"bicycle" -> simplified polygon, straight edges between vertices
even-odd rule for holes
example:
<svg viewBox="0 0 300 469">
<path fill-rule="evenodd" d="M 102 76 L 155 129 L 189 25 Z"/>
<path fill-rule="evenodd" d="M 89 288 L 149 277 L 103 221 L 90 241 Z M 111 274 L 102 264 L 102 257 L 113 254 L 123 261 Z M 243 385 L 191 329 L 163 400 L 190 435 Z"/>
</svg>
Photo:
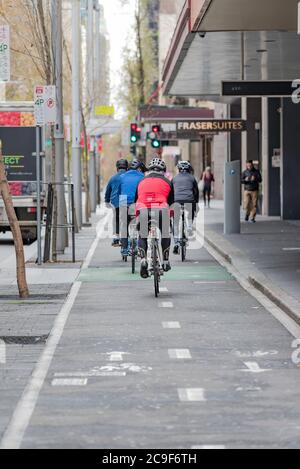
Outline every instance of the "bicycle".
<svg viewBox="0 0 300 469">
<path fill-rule="evenodd" d="M 153 276 L 154 282 L 154 289 L 156 299 L 159 295 L 160 291 L 160 286 L 161 278 L 164 274 L 162 263 L 162 256 L 160 248 L 160 230 L 156 227 L 151 227 L 148 240 L 148 247 L 150 243 L 151 248 L 148 252 L 149 258 L 148 257 L 149 272 L 150 276 Z"/>
<path fill-rule="evenodd" d="M 173 230 L 173 234 L 175 238 L 175 240 L 180 232 L 179 244 L 182 262 L 186 262 L 187 252 L 188 242 L 188 238 L 186 235 L 186 213 L 185 206 L 181 204 L 180 211 L 180 215 L 179 222 L 178 231 L 176 234 L 175 223 L 174 221 Z"/>
<path fill-rule="evenodd" d="M 129 249 L 131 257 L 131 262 L 132 272 L 133 276 L 136 272 L 136 263 L 138 256 L 138 240 L 139 236 L 137 228 L 136 220 L 135 218 L 135 223 L 132 222 L 129 227 L 129 245 L 130 249 Z"/>
</svg>

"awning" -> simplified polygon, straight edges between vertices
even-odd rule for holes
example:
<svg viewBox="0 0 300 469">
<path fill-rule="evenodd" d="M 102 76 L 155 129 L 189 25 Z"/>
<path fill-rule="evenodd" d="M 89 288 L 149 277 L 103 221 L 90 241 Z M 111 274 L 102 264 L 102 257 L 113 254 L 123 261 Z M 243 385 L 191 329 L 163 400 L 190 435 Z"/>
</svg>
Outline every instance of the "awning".
<svg viewBox="0 0 300 469">
<path fill-rule="evenodd" d="M 244 53 L 244 78 L 251 80 L 284 80 L 300 78 L 300 37 L 296 34 L 297 22 L 297 10 L 298 0 L 191 0 L 186 2 L 178 23 L 166 61 L 163 73 L 163 90 L 165 95 L 195 97 L 220 95 L 222 80 L 240 80 L 242 75 L 242 49 Z M 244 42 L 242 42 L 241 31 L 245 31 Z"/>
</svg>

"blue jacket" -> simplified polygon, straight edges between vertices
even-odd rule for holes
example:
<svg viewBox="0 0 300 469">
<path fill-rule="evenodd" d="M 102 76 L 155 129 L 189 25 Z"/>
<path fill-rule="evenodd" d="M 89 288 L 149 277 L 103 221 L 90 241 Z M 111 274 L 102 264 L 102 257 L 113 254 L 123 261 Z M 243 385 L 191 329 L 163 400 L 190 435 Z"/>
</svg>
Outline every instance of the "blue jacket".
<svg viewBox="0 0 300 469">
<path fill-rule="evenodd" d="M 120 180 L 119 195 L 121 199 L 120 205 L 131 205 L 135 203 L 137 188 L 140 182 L 144 179 L 144 175 L 140 172 L 135 170 L 131 170 L 126 173 L 121 175 Z"/>
<path fill-rule="evenodd" d="M 120 182 L 121 176 L 125 174 L 125 170 L 122 170 L 119 172 L 111 178 L 108 184 L 106 191 L 105 197 L 105 201 L 107 204 L 111 203 L 115 208 L 119 208 L 120 204 L 119 199 L 119 195 Z"/>
</svg>

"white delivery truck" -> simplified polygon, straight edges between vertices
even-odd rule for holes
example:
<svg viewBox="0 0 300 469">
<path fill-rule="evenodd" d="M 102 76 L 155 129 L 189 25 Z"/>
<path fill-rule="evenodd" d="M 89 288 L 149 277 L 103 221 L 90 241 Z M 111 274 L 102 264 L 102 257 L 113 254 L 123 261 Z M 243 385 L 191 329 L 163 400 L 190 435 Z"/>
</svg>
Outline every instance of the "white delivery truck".
<svg viewBox="0 0 300 469">
<path fill-rule="evenodd" d="M 34 113 L 34 102 L 8 102 L 0 103 L 0 137 L 2 144 L 4 160 L 11 193 L 13 197 L 13 203 L 20 225 L 24 242 L 29 243 L 37 239 L 37 206 L 36 159 L 35 155 L 36 149 L 35 124 Z M 6 233 L 10 228 L 2 199 L 0 197 L 0 232 Z M 45 191 L 45 187 L 42 185 L 42 213 L 44 213 L 46 204 Z"/>
</svg>

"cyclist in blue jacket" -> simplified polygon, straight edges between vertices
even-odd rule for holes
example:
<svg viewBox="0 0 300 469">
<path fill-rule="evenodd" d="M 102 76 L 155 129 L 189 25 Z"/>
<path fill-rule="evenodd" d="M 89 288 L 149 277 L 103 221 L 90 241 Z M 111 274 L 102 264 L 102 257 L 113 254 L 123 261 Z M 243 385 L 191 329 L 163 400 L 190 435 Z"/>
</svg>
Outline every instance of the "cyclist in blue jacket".
<svg viewBox="0 0 300 469">
<path fill-rule="evenodd" d="M 129 164 L 127 160 L 122 159 L 117 162 L 116 166 L 118 172 L 110 180 L 107 187 L 105 197 L 105 203 L 110 207 L 114 208 L 114 239 L 112 245 L 114 247 L 118 247 L 120 244 L 120 207 L 119 194 L 120 180 L 121 176 L 127 172 Z"/>
<path fill-rule="evenodd" d="M 128 256 L 130 248 L 128 241 L 129 235 L 129 226 L 132 220 L 135 216 L 134 204 L 138 185 L 144 178 L 144 173 L 146 170 L 145 165 L 141 162 L 137 160 L 133 160 L 127 173 L 121 175 L 119 182 L 120 217 L 121 225 L 121 234 L 122 256 Z"/>
</svg>

